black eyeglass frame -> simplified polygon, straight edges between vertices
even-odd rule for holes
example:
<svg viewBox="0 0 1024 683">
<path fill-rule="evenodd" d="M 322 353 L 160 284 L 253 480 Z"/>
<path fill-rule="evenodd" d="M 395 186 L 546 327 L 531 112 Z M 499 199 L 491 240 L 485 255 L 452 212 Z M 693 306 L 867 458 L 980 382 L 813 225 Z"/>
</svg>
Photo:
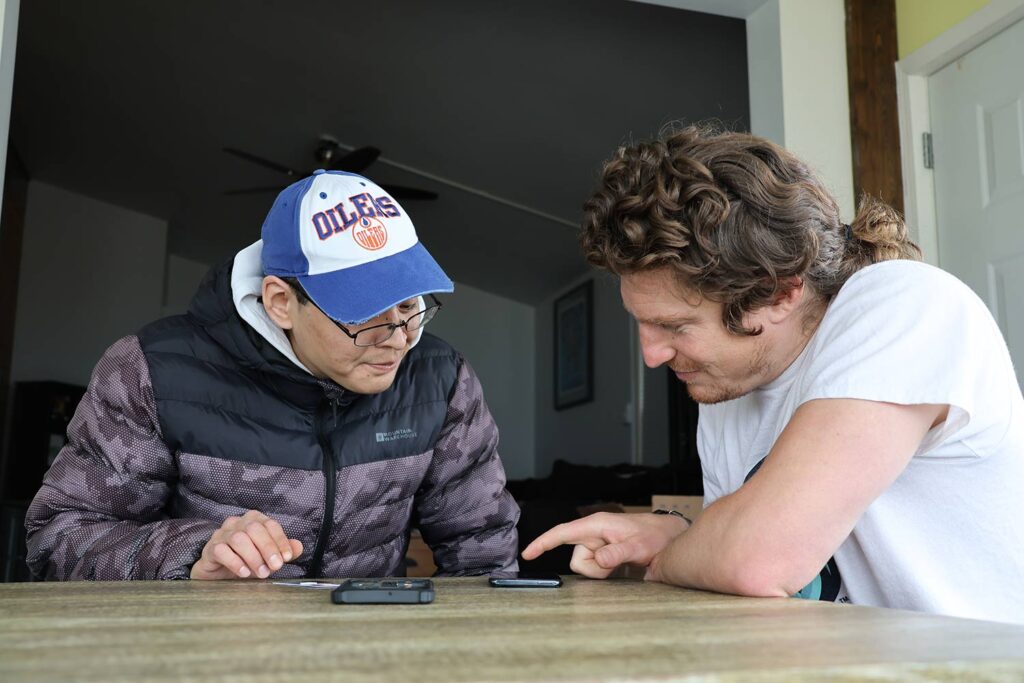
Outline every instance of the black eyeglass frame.
<svg viewBox="0 0 1024 683">
<path fill-rule="evenodd" d="M 353 344 L 360 348 L 369 348 L 383 344 L 391 338 L 396 330 L 403 327 L 410 331 L 422 329 L 437 313 L 442 307 L 442 302 L 433 294 L 427 294 L 433 302 L 431 306 L 428 306 L 398 323 L 385 323 L 361 329 L 353 333 L 344 325 L 330 317 L 323 309 L 322 310 L 300 285 L 298 288 L 309 302 L 323 314 L 347 336 L 353 340 Z M 386 327 L 391 329 L 387 336 L 373 344 L 362 345 L 358 343 L 358 337 L 365 332 L 381 329 Z M 410 330 L 409 323 L 418 317 L 426 319 L 417 327 Z"/>
</svg>

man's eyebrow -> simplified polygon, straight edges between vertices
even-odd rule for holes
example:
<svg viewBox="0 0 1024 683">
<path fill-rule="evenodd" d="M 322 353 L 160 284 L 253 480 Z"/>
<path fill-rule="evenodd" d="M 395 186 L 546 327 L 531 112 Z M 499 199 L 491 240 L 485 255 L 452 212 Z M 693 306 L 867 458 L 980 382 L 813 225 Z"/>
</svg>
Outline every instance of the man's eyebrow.
<svg viewBox="0 0 1024 683">
<path fill-rule="evenodd" d="M 699 320 L 696 316 L 688 315 L 674 317 L 666 317 L 644 318 L 646 319 L 635 318 L 639 322 L 656 325 L 667 326 L 674 326 L 697 323 Z"/>
</svg>

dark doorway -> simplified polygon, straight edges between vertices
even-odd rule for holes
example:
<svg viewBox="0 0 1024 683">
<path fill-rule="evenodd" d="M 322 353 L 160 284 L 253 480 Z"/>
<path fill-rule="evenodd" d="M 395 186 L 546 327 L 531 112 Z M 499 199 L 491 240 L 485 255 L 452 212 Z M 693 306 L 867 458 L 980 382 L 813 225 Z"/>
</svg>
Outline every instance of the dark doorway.
<svg viewBox="0 0 1024 683">
<path fill-rule="evenodd" d="M 669 375 L 668 388 L 669 422 L 669 442 L 670 464 L 677 473 L 679 490 L 679 495 L 703 495 L 702 472 L 698 453 L 696 436 L 699 409 L 697 404 L 689 395 L 684 384 L 670 370 L 666 369 Z"/>
</svg>

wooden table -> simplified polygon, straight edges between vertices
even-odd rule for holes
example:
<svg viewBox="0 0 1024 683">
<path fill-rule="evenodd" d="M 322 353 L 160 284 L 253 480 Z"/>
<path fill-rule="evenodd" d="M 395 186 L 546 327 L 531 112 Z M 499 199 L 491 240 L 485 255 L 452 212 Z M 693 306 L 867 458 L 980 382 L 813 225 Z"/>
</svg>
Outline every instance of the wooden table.
<svg viewBox="0 0 1024 683">
<path fill-rule="evenodd" d="M 252 581 L 218 582 L 133 582 L 0 585 L 0 681 L 50 681 L 175 680 L 413 682 L 711 680 L 719 681 L 922 680 L 1024 680 L 1024 627 L 801 600 L 737 598 L 627 580 L 603 582 L 569 578 L 561 589 L 492 589 L 483 578 L 435 580 L 438 598 L 431 606 L 339 606 L 331 604 L 328 590 L 305 590 Z"/>
</svg>

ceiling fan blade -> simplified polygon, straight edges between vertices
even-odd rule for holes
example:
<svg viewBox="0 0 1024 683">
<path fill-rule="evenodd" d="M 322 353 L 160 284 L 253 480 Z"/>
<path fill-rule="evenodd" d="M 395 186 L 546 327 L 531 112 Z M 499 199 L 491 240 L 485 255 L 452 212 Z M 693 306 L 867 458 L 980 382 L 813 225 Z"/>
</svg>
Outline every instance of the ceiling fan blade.
<svg viewBox="0 0 1024 683">
<path fill-rule="evenodd" d="M 404 186 L 386 184 L 381 186 L 386 191 L 397 199 L 404 200 L 436 200 L 439 196 L 436 192 Z M 244 188 L 224 191 L 224 196 L 232 196 L 275 192 L 279 192 L 285 188 L 279 184 L 272 186 Z"/>
<path fill-rule="evenodd" d="M 404 186 L 385 184 L 380 186 L 395 198 L 401 200 L 436 200 L 439 196 L 436 192 Z"/>
<path fill-rule="evenodd" d="M 367 168 L 378 158 L 381 153 L 380 149 L 370 146 L 366 146 L 354 150 L 335 159 L 330 165 L 330 170 L 339 170 L 351 172 L 359 172 Z"/>
<path fill-rule="evenodd" d="M 291 177 L 299 177 L 298 173 L 292 169 L 283 165 L 235 148 L 228 147 L 224 147 L 223 151 L 248 161 L 285 174 Z"/>
<path fill-rule="evenodd" d="M 285 188 L 279 184 L 274 186 L 257 187 L 228 190 L 223 193 L 226 196 L 257 194 L 275 192 L 279 192 Z"/>
</svg>

